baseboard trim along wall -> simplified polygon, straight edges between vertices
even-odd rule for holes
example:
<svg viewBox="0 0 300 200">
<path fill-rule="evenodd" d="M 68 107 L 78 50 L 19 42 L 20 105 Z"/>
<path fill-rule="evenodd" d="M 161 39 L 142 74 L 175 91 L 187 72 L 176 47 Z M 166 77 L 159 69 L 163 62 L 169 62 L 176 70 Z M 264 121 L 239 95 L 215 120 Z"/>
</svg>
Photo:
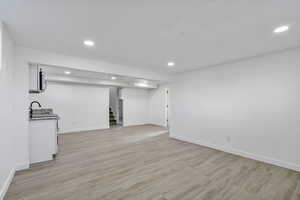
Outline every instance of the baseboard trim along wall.
<svg viewBox="0 0 300 200">
<path fill-rule="evenodd" d="M 168 126 L 167 126 L 163 124 L 164 125 L 160 124 L 154 123 L 149 123 L 148 125 L 160 126 L 161 127 L 168 129 Z"/>
<path fill-rule="evenodd" d="M 20 171 L 21 170 L 28 169 L 30 166 L 30 164 L 28 163 L 20 165 L 18 165 L 16 166 L 15 171 Z"/>
<path fill-rule="evenodd" d="M 5 182 L 3 187 L 1 188 L 0 189 L 0 200 L 3 200 L 5 195 L 6 194 L 11 183 L 15 174 L 15 170 L 16 171 L 13 167 L 13 170 L 12 168 Z"/>
<path fill-rule="evenodd" d="M 191 140 L 181 136 L 176 136 L 170 135 L 171 138 L 194 144 L 203 146 L 218 150 L 236 155 L 255 160 L 270 164 L 285 168 L 293 170 L 300 172 L 300 166 L 296 164 L 292 163 L 289 163 L 279 160 L 263 156 L 254 154 L 236 149 L 229 147 L 221 146 L 213 144 L 208 142 L 202 141 L 196 140 L 198 141 L 191 141 Z"/>
<path fill-rule="evenodd" d="M 73 133 L 85 131 L 101 130 L 105 129 L 109 129 L 109 126 L 99 126 L 101 127 L 96 127 L 82 128 L 72 129 L 64 131 L 61 131 L 57 134 L 64 134 Z"/>
<path fill-rule="evenodd" d="M 123 127 L 128 127 L 135 126 L 148 125 L 150 124 L 148 123 L 131 123 L 127 124 L 123 124 Z"/>
</svg>

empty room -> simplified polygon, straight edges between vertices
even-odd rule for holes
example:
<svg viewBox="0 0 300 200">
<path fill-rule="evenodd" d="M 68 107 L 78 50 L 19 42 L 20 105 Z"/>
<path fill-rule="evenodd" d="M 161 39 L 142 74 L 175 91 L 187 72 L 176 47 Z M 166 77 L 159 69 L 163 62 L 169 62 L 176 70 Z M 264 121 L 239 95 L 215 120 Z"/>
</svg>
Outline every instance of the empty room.
<svg viewBox="0 0 300 200">
<path fill-rule="evenodd" d="M 46 0 L 0 0 L 0 200 L 300 200 L 300 0 L 234 0 L 142 1 L 130 0 L 126 1 Z"/>
</svg>

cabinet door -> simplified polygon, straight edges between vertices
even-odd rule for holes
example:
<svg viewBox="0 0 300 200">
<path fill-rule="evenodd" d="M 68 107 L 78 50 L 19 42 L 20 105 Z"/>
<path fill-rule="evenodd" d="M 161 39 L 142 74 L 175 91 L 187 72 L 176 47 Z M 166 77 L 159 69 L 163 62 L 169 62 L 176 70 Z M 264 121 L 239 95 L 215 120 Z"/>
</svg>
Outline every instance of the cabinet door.
<svg viewBox="0 0 300 200">
<path fill-rule="evenodd" d="M 56 154 L 57 148 L 56 133 L 56 120 L 40 120 L 36 121 L 30 121 L 29 126 L 29 135 L 30 163 L 34 163 L 46 161 L 51 160 L 53 159 L 53 155 Z"/>
</svg>

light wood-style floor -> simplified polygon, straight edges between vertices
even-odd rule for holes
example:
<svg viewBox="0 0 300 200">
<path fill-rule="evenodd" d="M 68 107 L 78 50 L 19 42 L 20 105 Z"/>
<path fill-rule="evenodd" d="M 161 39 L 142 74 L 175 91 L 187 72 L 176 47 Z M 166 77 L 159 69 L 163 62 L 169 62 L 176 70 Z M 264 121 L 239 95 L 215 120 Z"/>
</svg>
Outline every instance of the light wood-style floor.
<svg viewBox="0 0 300 200">
<path fill-rule="evenodd" d="M 67 134 L 60 136 L 60 150 L 57 160 L 33 166 L 31 169 L 17 173 L 4 200 L 120 200 L 247 200 L 300 200 L 300 173 L 204 147 L 183 142 L 169 138 L 165 130 L 156 126 L 146 125 L 141 126 Z"/>
</svg>

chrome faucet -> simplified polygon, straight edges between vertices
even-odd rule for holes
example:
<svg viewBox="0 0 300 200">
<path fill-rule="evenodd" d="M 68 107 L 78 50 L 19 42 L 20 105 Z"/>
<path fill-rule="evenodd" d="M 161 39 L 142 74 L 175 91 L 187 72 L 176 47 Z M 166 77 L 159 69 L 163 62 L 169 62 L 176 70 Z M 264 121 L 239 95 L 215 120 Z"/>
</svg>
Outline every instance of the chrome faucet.
<svg viewBox="0 0 300 200">
<path fill-rule="evenodd" d="M 31 118 L 33 114 L 33 110 L 32 107 L 34 103 L 39 104 L 37 105 L 41 108 L 42 107 L 40 103 L 37 101 L 32 101 L 29 108 L 30 112 L 30 116 Z"/>
</svg>

